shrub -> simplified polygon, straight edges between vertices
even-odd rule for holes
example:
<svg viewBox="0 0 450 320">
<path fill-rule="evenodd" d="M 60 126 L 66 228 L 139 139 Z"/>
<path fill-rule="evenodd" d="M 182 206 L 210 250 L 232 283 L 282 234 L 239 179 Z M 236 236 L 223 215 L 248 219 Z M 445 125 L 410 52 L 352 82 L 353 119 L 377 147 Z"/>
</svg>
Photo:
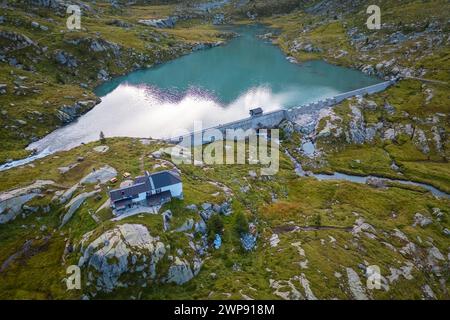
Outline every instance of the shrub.
<svg viewBox="0 0 450 320">
<path fill-rule="evenodd" d="M 224 226 L 221 216 L 218 214 L 213 214 L 207 222 L 208 236 L 208 241 L 210 242 L 214 241 L 215 235 L 215 234 L 219 234 L 222 235 Z"/>
<path fill-rule="evenodd" d="M 101 131 L 99 136 L 100 140 L 100 141 L 103 145 L 106 141 L 105 135 L 104 135 L 103 131 Z"/>
<path fill-rule="evenodd" d="M 321 226 L 321 216 L 320 214 L 316 214 L 314 218 L 314 225 L 317 227 Z"/>
<path fill-rule="evenodd" d="M 243 212 L 238 212 L 237 214 L 236 212 L 234 223 L 234 229 L 239 236 L 243 234 L 248 232 L 248 221 L 246 217 Z"/>
</svg>

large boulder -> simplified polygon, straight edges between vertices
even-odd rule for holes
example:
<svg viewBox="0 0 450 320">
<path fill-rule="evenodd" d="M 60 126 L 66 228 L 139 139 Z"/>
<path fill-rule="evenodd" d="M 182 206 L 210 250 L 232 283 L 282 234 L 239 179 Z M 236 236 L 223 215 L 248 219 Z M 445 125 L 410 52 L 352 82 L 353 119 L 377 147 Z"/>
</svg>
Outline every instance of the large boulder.
<svg viewBox="0 0 450 320">
<path fill-rule="evenodd" d="M 386 180 L 385 180 L 381 178 L 374 177 L 370 177 L 366 179 L 366 184 L 376 188 L 385 188 L 387 187 Z"/>
<path fill-rule="evenodd" d="M 11 31 L 6 31 L 0 30 L 0 41 L 2 44 L 0 50 L 1 61 L 4 62 L 7 60 L 11 66 L 19 68 L 23 67 L 21 60 L 21 58 L 17 58 L 13 56 L 9 56 L 9 58 L 5 58 L 7 53 L 14 53 L 19 50 L 22 50 L 28 47 L 34 47 L 37 53 L 40 51 L 40 47 L 32 40 L 27 36 L 23 34 Z"/>
<path fill-rule="evenodd" d="M 416 128 L 415 132 L 414 130 L 413 142 L 422 153 L 427 154 L 431 151 L 430 150 L 428 143 L 427 138 L 423 130 Z"/>
<path fill-rule="evenodd" d="M 365 124 L 363 115 L 359 107 L 357 106 L 350 106 L 350 107 L 352 114 L 352 118 L 350 122 L 349 123 L 349 130 L 351 141 L 356 144 L 361 144 L 365 142 L 366 136 L 365 137 L 366 131 Z"/>
<path fill-rule="evenodd" d="M 287 139 L 291 138 L 292 134 L 294 133 L 295 129 L 294 123 L 291 123 L 293 122 L 287 120 L 283 120 L 279 125 L 279 129 L 281 129 Z"/>
<path fill-rule="evenodd" d="M 150 284 L 170 283 L 182 284 L 192 279 L 199 272 L 203 262 L 196 254 L 192 255 L 193 250 L 191 246 L 196 247 L 197 245 L 193 243 L 182 248 L 176 247 L 171 247 L 170 243 L 163 243 L 159 236 L 151 235 L 146 226 L 139 224 L 122 224 L 109 229 L 91 241 L 92 235 L 96 233 L 92 231 L 82 237 L 80 248 L 81 255 L 78 264 L 87 275 L 85 286 L 88 290 L 84 291 L 93 295 L 97 292 L 111 292 L 117 288 L 122 287 L 140 286 L 144 287 Z M 174 256 L 170 255 L 169 250 L 178 254 Z"/>
<path fill-rule="evenodd" d="M 190 218 L 186 220 L 184 224 L 175 230 L 177 232 L 186 232 L 192 230 L 194 227 L 194 219 Z"/>
<path fill-rule="evenodd" d="M 99 193 L 98 189 L 93 191 L 81 193 L 71 200 L 65 207 L 67 210 L 61 221 L 61 227 L 65 225 L 72 217 L 73 215 L 85 201 L 87 199 Z"/>
<path fill-rule="evenodd" d="M 352 268 L 346 268 L 348 279 L 348 285 L 351 293 L 354 299 L 359 300 L 368 300 L 368 298 L 365 292 L 364 288 L 358 275 Z"/>
<path fill-rule="evenodd" d="M 105 183 L 109 181 L 111 179 L 117 176 L 117 172 L 113 167 L 106 165 L 94 171 L 93 171 L 86 176 L 81 179 L 80 183 L 84 184 L 101 183 Z"/>
<path fill-rule="evenodd" d="M 57 63 L 58 63 L 61 65 L 71 68 L 75 68 L 79 65 L 78 64 L 75 58 L 70 54 L 64 51 L 60 50 L 56 50 L 55 53 L 54 57 Z"/>
<path fill-rule="evenodd" d="M 25 187 L 12 190 L 0 193 L 0 224 L 5 223 L 14 219 L 21 213 L 24 205 L 29 201 L 37 196 L 42 195 L 42 190 L 46 188 L 46 186 L 54 184 L 54 182 L 50 180 L 38 180 L 30 185 Z"/>
<path fill-rule="evenodd" d="M 0 84 L 0 94 L 6 94 L 7 92 L 7 84 Z"/>
<path fill-rule="evenodd" d="M 424 228 L 429 225 L 433 223 L 433 221 L 429 218 L 425 216 L 420 213 L 416 213 L 414 217 L 414 222 L 413 226 L 415 226 L 419 225 L 423 228 Z"/>
<path fill-rule="evenodd" d="M 59 120 L 64 124 L 70 123 L 71 122 L 75 120 L 78 116 L 82 114 L 83 110 L 83 106 L 77 103 L 76 103 L 72 105 L 64 105 L 57 110 L 57 114 L 56 115 Z"/>
<path fill-rule="evenodd" d="M 78 265 L 85 268 L 88 272 L 89 284 L 93 285 L 96 290 L 110 292 L 117 287 L 126 285 L 126 280 L 121 278 L 123 275 L 135 272 L 141 272 L 141 277 L 145 280 L 148 278 L 152 279 L 156 278 L 156 266 L 166 253 L 165 245 L 160 241 L 158 237 L 152 237 L 145 226 L 138 224 L 123 224 L 105 232 L 93 241 L 85 248 L 81 246 L 82 255 L 79 261 Z"/>
<path fill-rule="evenodd" d="M 160 19 L 146 19 L 138 20 L 138 23 L 149 26 L 157 28 L 172 28 L 176 25 L 175 24 L 178 19 L 177 17 L 166 17 L 168 18 Z"/>
<path fill-rule="evenodd" d="M 178 257 L 176 257 L 174 262 L 169 268 L 168 276 L 167 278 L 167 282 L 171 282 L 175 283 L 179 285 L 185 283 L 194 277 L 194 274 L 190 267 L 189 263 L 185 260 L 182 260 Z"/>
</svg>

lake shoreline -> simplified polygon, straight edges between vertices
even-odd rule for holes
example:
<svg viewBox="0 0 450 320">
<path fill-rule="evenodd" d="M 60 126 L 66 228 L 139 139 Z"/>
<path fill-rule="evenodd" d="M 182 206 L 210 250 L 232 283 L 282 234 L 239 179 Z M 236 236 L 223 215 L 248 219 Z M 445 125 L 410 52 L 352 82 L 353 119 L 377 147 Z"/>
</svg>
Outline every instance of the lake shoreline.
<svg viewBox="0 0 450 320">
<path fill-rule="evenodd" d="M 108 81 L 104 82 L 95 88 L 94 92 L 100 100 L 91 108 L 64 125 L 59 127 L 44 137 L 43 136 L 38 142 L 42 141 L 46 137 L 53 134 L 57 131 L 78 123 L 81 118 L 90 112 L 99 107 L 103 100 L 107 94 L 99 97 L 99 90 L 106 83 L 115 83 L 125 76 L 135 74 L 144 73 L 155 69 L 153 68 L 142 68 L 144 69 L 135 70 L 124 75 L 120 75 Z M 28 157 L 5 163 L 0 165 L 0 170 L 6 170 L 13 167 L 25 164 L 46 156 L 54 152 L 50 151 L 46 152 L 46 148 L 40 149 L 34 148 L 36 141 L 26 146 L 26 150 L 37 150 Z M 249 27 L 254 29 L 263 28 L 264 32 L 271 29 L 259 24 L 248 24 L 244 25 L 229 25 L 225 27 L 235 36 L 231 39 L 239 38 L 243 35 L 236 32 L 236 28 L 244 28 Z M 223 44 L 229 45 L 230 41 L 226 41 L 215 45 L 203 46 L 199 49 L 189 52 L 194 54 L 195 52 L 209 50 Z M 158 64 L 158 67 L 162 68 L 172 62 L 179 61 L 185 57 L 193 56 L 187 52 L 185 55 L 178 56 L 173 59 L 161 64 Z M 268 45 L 276 49 L 282 56 L 284 61 L 287 57 L 280 47 L 273 43 L 268 43 Z M 308 68 L 308 64 L 304 63 L 300 67 Z M 267 44 L 263 39 L 259 38 L 258 41 Z M 341 67 L 343 71 L 351 69 Z M 138 135 L 130 135 L 131 137 L 136 136 L 140 136 Z M 315 61 L 318 63 L 323 63 L 320 61 Z M 257 36 L 255 31 L 254 37 Z M 117 135 L 121 137 L 125 135 Z M 290 61 L 289 64 L 293 64 Z M 302 71 L 306 71 L 306 69 Z"/>
</svg>

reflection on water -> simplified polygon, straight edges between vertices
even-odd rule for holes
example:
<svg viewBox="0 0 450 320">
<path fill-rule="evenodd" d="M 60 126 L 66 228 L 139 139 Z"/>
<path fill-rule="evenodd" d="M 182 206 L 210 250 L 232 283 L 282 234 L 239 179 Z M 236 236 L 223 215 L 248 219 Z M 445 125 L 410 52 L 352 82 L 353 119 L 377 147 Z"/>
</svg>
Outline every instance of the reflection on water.
<svg viewBox="0 0 450 320">
<path fill-rule="evenodd" d="M 229 122 L 241 118 L 248 117 L 248 111 L 256 105 L 261 106 L 267 111 L 279 109 L 284 106 L 284 102 L 290 98 L 291 92 L 275 94 L 267 87 L 253 88 L 227 106 L 223 106 L 210 97 L 191 93 L 180 99 L 168 99 L 160 96 L 148 88 L 122 85 L 104 98 L 101 103 L 77 121 L 61 129 L 55 131 L 36 143 L 31 144 L 28 148 L 35 148 L 40 151 L 48 147 L 50 151 L 69 149 L 78 145 L 82 142 L 87 142 L 98 140 L 100 130 L 107 136 L 148 137 L 159 138 L 176 136 L 179 129 L 192 130 L 194 121 L 201 120 L 204 128 L 217 124 Z"/>
<path fill-rule="evenodd" d="M 247 117 L 250 109 L 261 106 L 265 112 L 283 108 L 294 107 L 380 82 L 377 78 L 369 77 L 358 71 L 331 65 L 321 61 L 313 61 L 299 65 L 288 62 L 278 47 L 260 40 L 256 35 L 269 31 L 261 26 L 245 26 L 234 29 L 241 35 L 231 41 L 227 45 L 197 52 L 149 69 L 137 71 L 107 82 L 96 89 L 96 94 L 102 98 L 102 102 L 75 122 L 53 132 L 42 139 L 31 144 L 27 149 L 38 151 L 36 158 L 61 150 L 66 150 L 98 139 L 101 130 L 108 137 L 122 136 L 163 138 L 177 135 L 180 129 L 191 130 L 195 121 L 202 121 L 203 128 Z M 13 166 L 33 160 L 25 159 L 7 165 Z"/>
<path fill-rule="evenodd" d="M 160 138 L 174 136 L 179 129 L 190 130 L 195 120 L 203 122 L 203 128 L 247 117 L 250 109 L 260 106 L 266 111 L 293 107 L 379 82 L 376 78 L 369 77 L 357 71 L 331 65 L 321 61 L 314 61 L 298 65 L 288 62 L 280 49 L 257 38 L 257 34 L 268 31 L 260 26 L 247 26 L 234 29 L 241 35 L 224 46 L 197 52 L 156 67 L 131 73 L 105 83 L 95 90 L 97 94 L 102 97 L 102 102 L 77 121 L 52 133 L 43 139 L 28 147 L 39 152 L 46 149 L 51 152 L 74 147 L 81 143 L 97 140 L 101 130 L 108 137 L 116 136 Z"/>
</svg>

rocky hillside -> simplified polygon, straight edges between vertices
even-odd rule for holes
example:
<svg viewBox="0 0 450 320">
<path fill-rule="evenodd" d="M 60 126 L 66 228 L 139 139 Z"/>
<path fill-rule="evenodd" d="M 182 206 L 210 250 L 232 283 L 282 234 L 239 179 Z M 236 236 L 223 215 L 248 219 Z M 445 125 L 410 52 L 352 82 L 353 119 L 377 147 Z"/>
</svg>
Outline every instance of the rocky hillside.
<svg viewBox="0 0 450 320">
<path fill-rule="evenodd" d="M 26 166 L 1 172 L 0 255 L 1 297 L 49 299 L 78 298 L 179 299 L 272 298 L 292 299 L 429 298 L 448 299 L 449 229 L 448 217 L 450 206 L 448 199 L 435 197 L 424 189 L 400 184 L 358 184 L 342 181 L 320 181 L 312 177 L 299 177 L 290 158 L 281 153 L 279 173 L 272 177 L 259 176 L 257 167 L 248 165 L 211 167 L 184 165 L 176 167 L 171 163 L 168 146 L 155 140 L 121 139 L 107 139 L 105 146 L 97 142 L 48 157 Z M 108 206 L 107 189 L 127 181 L 121 174 L 129 171 L 134 177 L 144 170 L 178 169 L 183 179 L 184 199 L 167 204 L 156 213 L 143 211 L 119 220 L 114 218 Z M 66 268 L 74 263 L 82 269 L 82 290 L 67 291 L 65 286 Z M 368 290 L 365 285 L 369 265 L 379 265 L 383 274 L 381 290 Z M 222 246 L 215 250 L 214 237 L 216 233 L 222 234 Z M 281 146 L 282 150 L 291 145 L 290 140 Z M 114 175 L 119 181 L 114 184 L 109 181 Z"/>
<path fill-rule="evenodd" d="M 95 106 L 94 86 L 112 76 L 177 57 L 204 42 L 215 43 L 225 37 L 211 26 L 234 20 L 244 23 L 262 21 L 279 29 L 265 36 L 283 49 L 292 61 L 322 59 L 383 77 L 399 76 L 401 80 L 386 91 L 375 95 L 349 99 L 330 109 L 279 124 L 282 134 L 279 174 L 269 177 L 259 175 L 259 165 L 209 166 L 204 164 L 175 166 L 170 160 L 170 145 L 158 140 L 113 138 L 54 154 L 24 166 L 0 172 L 0 299 L 94 299 L 113 298 L 136 299 L 449 299 L 450 229 L 450 173 L 448 163 L 449 33 L 447 1 L 376 1 L 382 8 L 382 30 L 365 29 L 367 1 L 193 1 L 164 5 L 142 1 L 130 6 L 122 2 L 78 2 L 85 8 L 81 31 L 70 32 L 65 29 L 64 1 L 10 2 L 0 16 L 0 83 L 2 159 L 24 156 L 23 146 Z M 183 179 L 184 199 L 173 201 L 158 210 L 145 210 L 117 220 L 109 209 L 108 190 L 129 182 L 123 175 L 126 171 L 132 176 L 163 169 L 177 170 Z M 82 290 L 65 290 L 66 270 L 71 264 L 81 267 Z M 371 177 L 365 183 L 322 179 L 316 174 L 337 172 Z M 382 276 L 380 289 L 370 289 L 365 285 L 374 265 L 379 266 Z M 214 242 L 216 233 L 222 235 L 220 249 Z M 441 190 L 440 198 L 429 191 L 431 186 Z M 414 181 L 425 185 L 399 183 L 396 179 Z"/>
<path fill-rule="evenodd" d="M 27 155 L 25 146 L 43 136 L 56 128 L 72 121 L 96 105 L 100 101 L 93 92 L 95 86 L 112 77 L 169 60 L 197 49 L 204 43 L 213 44 L 223 40 L 225 36 L 207 24 L 198 25 L 199 21 L 183 16 L 182 8 L 175 5 L 153 6 L 127 5 L 116 2 L 99 2 L 77 1 L 82 13 L 80 30 L 68 30 L 66 26 L 68 15 L 65 10 L 71 2 L 57 0 L 53 1 L 29 0 L 31 1 L 8 1 L 0 16 L 0 133 L 4 147 L 0 152 L 0 163 Z"/>
<path fill-rule="evenodd" d="M 445 68 L 440 68 L 448 55 L 449 27 L 448 18 L 445 12 L 449 7 L 448 2 L 439 0 L 425 3 L 421 1 L 404 1 L 400 4 L 395 5 L 388 1 L 380 1 L 379 5 L 381 10 L 381 30 L 369 30 L 365 24 L 369 16 L 366 12 L 368 1 L 348 1 L 354 4 L 347 10 L 348 6 L 331 5 L 332 2 L 320 2 L 321 6 L 295 11 L 287 15 L 263 20 L 282 30 L 282 34 L 276 41 L 285 51 L 300 61 L 307 59 L 322 58 L 334 63 L 359 69 L 366 73 L 384 77 L 388 76 L 421 77 L 444 81 L 448 79 Z"/>
<path fill-rule="evenodd" d="M 303 128 L 299 135 L 299 140 L 315 142 L 317 149 L 313 158 L 302 156 L 302 149 L 292 145 L 293 153 L 306 163 L 307 168 L 316 171 L 340 171 L 363 175 L 372 174 L 428 182 L 443 190 L 449 191 L 450 173 L 448 169 L 449 148 L 448 144 L 449 112 L 448 95 L 450 74 L 448 69 L 449 45 L 450 38 L 448 17 L 442 8 L 450 8 L 447 1 L 407 1 L 394 5 L 389 1 L 379 1 L 382 12 L 382 25 L 380 30 L 368 30 L 364 24 L 368 16 L 365 10 L 368 2 L 352 1 L 352 9 L 349 13 L 344 6 L 327 6 L 325 1 L 303 11 L 299 10 L 284 16 L 262 20 L 281 29 L 280 35 L 267 35 L 289 55 L 291 60 L 299 62 L 310 59 L 324 59 L 332 63 L 351 67 L 382 78 L 398 77 L 403 80 L 385 92 L 370 97 L 345 101 L 331 110 L 325 110 L 318 115 L 297 120 L 297 124 Z"/>
</svg>

